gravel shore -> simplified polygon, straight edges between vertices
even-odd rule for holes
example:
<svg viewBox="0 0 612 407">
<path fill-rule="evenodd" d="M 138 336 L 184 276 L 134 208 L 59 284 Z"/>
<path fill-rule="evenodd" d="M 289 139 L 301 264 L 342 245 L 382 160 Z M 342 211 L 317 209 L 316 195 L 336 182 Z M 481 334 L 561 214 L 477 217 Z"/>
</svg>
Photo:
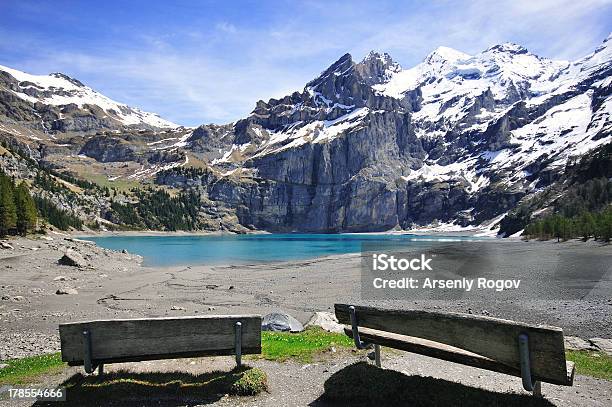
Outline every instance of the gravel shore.
<svg viewBox="0 0 612 407">
<path fill-rule="evenodd" d="M 541 323 L 563 327 L 566 336 L 612 338 L 611 274 L 610 270 L 597 282 L 596 288 L 580 298 L 552 300 L 501 300 L 485 295 L 451 301 L 433 300 L 398 301 L 385 300 L 369 301 L 361 297 L 360 255 L 340 255 L 308 260 L 260 264 L 172 267 L 168 268 L 142 267 L 142 257 L 130 253 L 106 250 L 84 240 L 52 233 L 47 237 L 9 240 L 12 249 L 0 249 L 0 360 L 59 351 L 58 324 L 63 322 L 107 318 L 151 317 L 181 315 L 258 313 L 263 315 L 275 311 L 285 311 L 305 323 L 315 311 L 333 311 L 333 304 L 338 302 L 483 314 L 532 323 Z M 250 363 L 265 369 L 270 379 L 270 392 L 254 398 L 221 398 L 212 403 L 218 405 L 328 405 L 322 397 L 323 384 L 331 375 L 360 359 L 348 353 L 309 365 L 256 361 Z M 500 393 L 522 393 L 520 379 L 403 352 L 385 353 L 384 366 L 411 375 L 429 376 Z M 598 244 L 506 241 L 490 241 L 494 250 L 501 250 L 513 259 L 513 264 L 528 275 L 533 272 L 527 253 L 537 253 L 544 263 L 562 250 L 569 258 L 595 257 L 607 262 L 612 252 L 611 247 Z M 601 406 L 609 404 L 612 391 L 612 382 L 577 375 L 574 387 L 544 386 L 545 397 L 556 405 L 582 405 Z M 207 358 L 110 365 L 109 371 L 117 369 L 162 371 L 166 369 L 185 371 L 231 368 L 232 358 Z M 55 376 L 41 378 L 39 385 L 55 386 L 80 369 L 70 368 Z M 57 262 L 67 252 L 81 267 L 61 265 Z"/>
<path fill-rule="evenodd" d="M 62 322 L 108 318 L 150 317 L 180 315 L 258 313 L 263 315 L 275 311 L 285 311 L 305 323 L 315 311 L 332 311 L 334 303 L 340 302 L 406 308 L 440 310 L 488 315 L 533 323 L 541 323 L 562 327 L 567 335 L 589 338 L 595 337 L 612 338 L 612 270 L 598 284 L 598 289 L 581 299 L 504 301 L 485 296 L 450 301 L 434 300 L 400 301 L 368 301 L 361 298 L 360 275 L 360 259 L 358 255 L 340 255 L 308 260 L 261 264 L 156 268 L 141 266 L 142 258 L 138 255 L 107 250 L 81 239 L 52 234 L 38 239 L 21 238 L 9 240 L 14 249 L 0 249 L 0 335 L 3 339 L 0 345 L 0 360 L 59 350 L 57 327 Z M 544 258 L 561 249 L 569 256 L 601 256 L 606 262 L 612 253 L 612 247 L 578 242 L 557 243 L 547 242 L 523 242 L 514 240 L 491 242 L 516 260 L 516 268 L 528 270 L 532 265 L 520 263 L 526 250 Z M 86 263 L 79 267 L 61 265 L 57 262 L 67 251 L 75 254 Z M 60 289 L 74 294 L 57 294 Z"/>
</svg>

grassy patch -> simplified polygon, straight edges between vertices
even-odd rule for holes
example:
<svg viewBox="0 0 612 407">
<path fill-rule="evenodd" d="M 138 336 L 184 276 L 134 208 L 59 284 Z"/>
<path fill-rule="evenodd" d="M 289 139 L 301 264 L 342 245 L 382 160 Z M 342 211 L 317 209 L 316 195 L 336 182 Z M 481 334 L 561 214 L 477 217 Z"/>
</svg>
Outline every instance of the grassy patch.
<svg viewBox="0 0 612 407">
<path fill-rule="evenodd" d="M 307 363 L 312 361 L 314 356 L 321 353 L 329 350 L 333 347 L 349 348 L 353 347 L 353 340 L 344 334 L 336 333 L 330 333 L 318 327 L 309 327 L 305 331 L 298 333 L 272 332 L 266 331 L 262 332 L 262 353 L 260 357 L 268 360 L 281 361 L 292 359 Z"/>
<path fill-rule="evenodd" d="M 0 369 L 0 384 L 23 384 L 31 381 L 41 374 L 46 374 L 55 372 L 61 370 L 65 365 L 61 360 L 61 356 L 58 352 L 53 354 L 47 354 L 31 357 L 9 360 L 2 363 L 8 364 L 8 368 Z"/>
<path fill-rule="evenodd" d="M 585 375 L 608 380 L 612 380 L 612 356 L 599 352 L 575 351 L 566 351 L 566 359 L 572 361 L 576 364 L 576 371 L 578 374 Z"/>
<path fill-rule="evenodd" d="M 136 402 L 143 401 L 154 404 L 153 400 L 158 401 L 180 400 L 207 401 L 217 400 L 227 394 L 240 396 L 255 395 L 267 389 L 267 376 L 261 369 L 243 366 L 228 372 L 222 372 L 218 371 L 200 374 L 193 374 L 181 372 L 173 372 L 163 373 L 159 372 L 137 373 L 126 371 L 119 371 L 106 373 L 101 380 L 95 375 L 85 376 L 79 373 L 74 375 L 61 385 L 67 388 L 67 400 L 70 405 L 97 405 L 102 404 L 106 401 Z"/>
<path fill-rule="evenodd" d="M 552 403 L 545 399 L 535 398 L 527 394 L 499 393 L 431 377 L 409 376 L 393 370 L 381 369 L 364 362 L 360 362 L 349 366 L 333 374 L 324 384 L 324 398 L 342 405 L 368 405 L 393 406 L 397 405 L 422 406 L 514 406 L 519 407 L 540 406 L 553 407 Z"/>
<path fill-rule="evenodd" d="M 267 389 L 267 377 L 264 371 L 257 368 L 254 368 L 247 370 L 235 381 L 230 386 L 229 394 L 244 396 L 249 396 L 256 395 Z"/>
</svg>

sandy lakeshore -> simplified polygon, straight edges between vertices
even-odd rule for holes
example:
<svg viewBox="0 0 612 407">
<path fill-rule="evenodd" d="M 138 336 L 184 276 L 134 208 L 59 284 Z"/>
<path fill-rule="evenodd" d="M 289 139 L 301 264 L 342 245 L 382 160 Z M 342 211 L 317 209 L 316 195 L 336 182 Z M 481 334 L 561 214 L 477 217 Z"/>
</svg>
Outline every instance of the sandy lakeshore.
<svg viewBox="0 0 612 407">
<path fill-rule="evenodd" d="M 612 307 L 610 269 L 583 298 L 548 300 L 493 301 L 489 296 L 450 301 L 430 300 L 402 301 L 369 301 L 362 298 L 360 282 L 360 254 L 339 255 L 307 260 L 259 264 L 168 267 L 142 267 L 142 257 L 133 254 L 107 250 L 85 241 L 61 235 L 50 235 L 51 238 L 9 240 L 13 248 L 0 250 L 0 360 L 59 351 L 58 323 L 103 318 L 116 318 L 254 313 L 263 314 L 281 309 L 305 323 L 315 311 L 332 311 L 334 303 L 340 302 L 406 308 L 465 312 L 562 327 L 566 335 L 612 338 Z M 225 405 L 329 405 L 321 399 L 325 380 L 364 357 L 346 352 L 313 364 L 280 363 L 261 360 L 248 362 L 268 372 L 271 390 L 254 398 L 209 400 L 204 404 Z M 403 352 L 394 352 L 383 355 L 383 367 L 421 378 L 425 383 L 433 377 L 494 393 L 498 397 L 522 393 L 520 379 Z M 572 258 L 595 257 L 607 262 L 612 251 L 609 246 L 598 244 L 506 241 L 492 240 L 489 244 L 516 259 L 515 266 L 531 272 L 526 253 L 533 252 L 543 259 L 554 258 L 561 251 Z M 578 375 L 573 387 L 544 386 L 544 396 L 555 405 L 569 406 L 578 405 L 603 406 L 611 400 L 612 382 Z M 177 370 L 188 372 L 200 372 L 231 369 L 232 357 L 218 357 L 110 365 L 107 370 L 127 369 L 132 372 Z M 69 368 L 54 376 L 42 378 L 37 386 L 56 386 L 80 368 Z M 69 249 L 79 254 L 86 263 L 84 267 L 59 265 L 58 260 Z"/>
<path fill-rule="evenodd" d="M 0 359 L 4 359 L 58 350 L 57 326 L 62 322 L 107 318 L 147 317 L 182 315 L 257 313 L 264 315 L 275 310 L 285 311 L 305 323 L 315 311 L 331 311 L 334 303 L 372 304 L 391 307 L 453 311 L 488 315 L 533 323 L 539 323 L 563 327 L 565 334 L 586 338 L 599 337 L 612 338 L 611 270 L 598 283 L 598 289 L 581 298 L 541 300 L 502 301 L 488 296 L 447 301 L 431 300 L 399 301 L 363 300 L 360 289 L 360 259 L 358 254 L 331 256 L 307 260 L 258 264 L 202 266 L 188 266 L 161 268 L 141 266 L 142 258 L 137 255 L 107 250 L 87 242 L 58 235 L 51 235 L 53 240 L 20 238 L 10 241 L 14 248 L 0 251 L 0 335 L 4 339 L 0 345 Z M 495 240 L 489 243 L 516 259 L 516 268 L 529 270 L 532 265 L 520 263 L 526 251 L 533 252 L 543 259 L 562 250 L 570 259 L 582 256 L 601 258 L 606 262 L 612 254 L 611 246 L 578 242 L 567 243 L 506 241 Z M 58 260 L 68 248 L 81 254 L 88 265 L 82 268 L 59 265 Z M 76 289 L 76 294 L 55 294 L 60 289 Z"/>
</svg>

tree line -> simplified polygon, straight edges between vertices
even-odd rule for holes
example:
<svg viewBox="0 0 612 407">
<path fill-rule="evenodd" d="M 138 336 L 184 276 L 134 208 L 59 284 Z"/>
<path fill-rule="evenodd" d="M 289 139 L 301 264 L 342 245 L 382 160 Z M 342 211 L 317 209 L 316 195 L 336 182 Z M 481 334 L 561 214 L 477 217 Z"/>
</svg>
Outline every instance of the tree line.
<svg viewBox="0 0 612 407">
<path fill-rule="evenodd" d="M 200 195 L 192 190 L 183 191 L 173 197 L 165 190 L 148 188 L 144 190 L 136 189 L 132 191 L 137 199 L 136 203 L 126 203 L 112 202 L 111 206 L 112 210 L 108 217 L 111 221 L 128 226 L 145 229 L 174 231 L 179 230 L 195 230 L 199 229 L 198 214 L 201 204 Z"/>
<path fill-rule="evenodd" d="M 14 234 L 25 235 L 29 232 L 35 231 L 37 227 L 38 213 L 35 201 L 31 195 L 27 184 L 23 181 L 17 185 L 13 179 L 0 170 L 0 236 L 4 237 L 10 234 Z"/>
<path fill-rule="evenodd" d="M 63 231 L 69 230 L 70 228 L 81 229 L 83 224 L 82 220 L 67 211 L 59 208 L 50 200 L 43 197 L 36 196 L 34 199 L 39 212 L 40 216 L 44 218 L 52 225 Z"/>
<path fill-rule="evenodd" d="M 612 239 L 612 204 L 602 211 L 598 212 L 585 211 L 580 214 L 569 217 L 560 213 L 549 215 L 531 223 L 524 230 L 523 235 L 529 238 L 565 240 L 576 238 L 581 238 L 585 241 L 591 238 L 608 242 Z"/>
</svg>

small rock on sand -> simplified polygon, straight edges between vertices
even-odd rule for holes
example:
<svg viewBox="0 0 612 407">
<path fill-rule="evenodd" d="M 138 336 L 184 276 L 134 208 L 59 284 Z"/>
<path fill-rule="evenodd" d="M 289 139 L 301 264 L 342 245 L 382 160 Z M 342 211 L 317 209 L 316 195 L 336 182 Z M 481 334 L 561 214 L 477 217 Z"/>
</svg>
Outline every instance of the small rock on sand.
<svg viewBox="0 0 612 407">
<path fill-rule="evenodd" d="M 334 314 L 329 312 L 315 312 L 311 318 L 306 325 L 306 327 L 312 326 L 316 326 L 320 327 L 324 330 L 329 332 L 342 333 L 344 332 L 344 325 L 340 324 Z"/>
<path fill-rule="evenodd" d="M 186 309 L 183 307 L 177 306 L 173 306 L 172 305 L 171 310 L 179 311 L 183 311 Z"/>
<path fill-rule="evenodd" d="M 304 330 L 303 326 L 298 320 L 291 316 L 285 313 L 271 313 L 264 316 L 262 322 L 262 331 L 291 332 L 300 332 Z"/>
<path fill-rule="evenodd" d="M 76 289 L 72 288 L 61 288 L 56 291 L 57 296 L 58 295 L 74 295 L 78 294 L 78 291 Z"/>
<path fill-rule="evenodd" d="M 64 276 L 58 276 L 54 278 L 53 281 L 65 281 L 68 279 Z"/>
<path fill-rule="evenodd" d="M 83 257 L 77 252 L 69 248 L 62 257 L 58 261 L 59 264 L 62 265 L 77 267 L 85 267 L 87 264 Z"/>
<path fill-rule="evenodd" d="M 12 245 L 7 242 L 3 241 L 0 242 L 0 247 L 3 249 L 14 249 Z"/>
</svg>

